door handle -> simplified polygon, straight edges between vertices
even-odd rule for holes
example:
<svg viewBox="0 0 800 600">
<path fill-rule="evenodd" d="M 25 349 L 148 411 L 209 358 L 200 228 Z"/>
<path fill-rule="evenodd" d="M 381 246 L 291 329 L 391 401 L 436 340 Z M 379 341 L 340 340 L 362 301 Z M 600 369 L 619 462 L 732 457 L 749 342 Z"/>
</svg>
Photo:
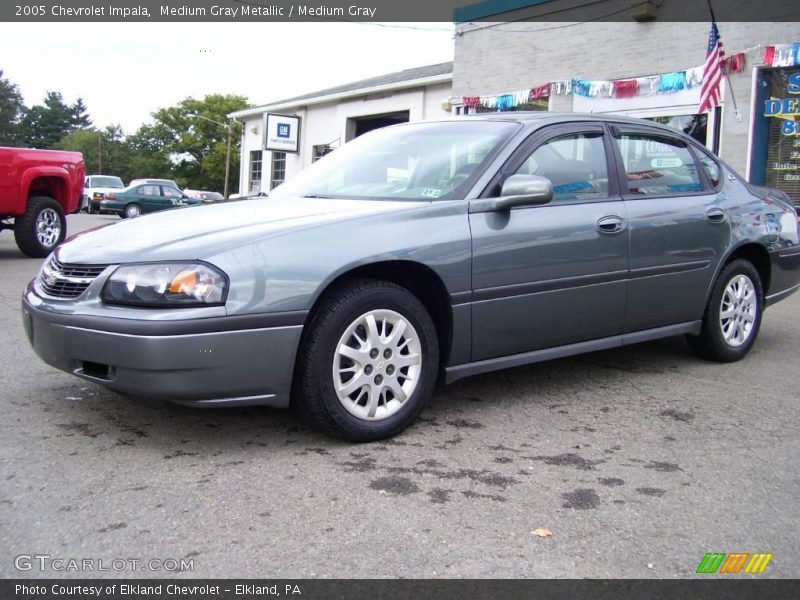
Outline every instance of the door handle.
<svg viewBox="0 0 800 600">
<path fill-rule="evenodd" d="M 609 234 L 614 234 L 622 232 L 625 228 L 625 222 L 623 218 L 615 215 L 611 215 L 600 218 L 597 222 L 597 229 L 600 233 Z"/>
<path fill-rule="evenodd" d="M 714 207 L 707 210 L 705 214 L 708 220 L 713 223 L 722 223 L 726 221 L 726 213 L 722 209 Z"/>
</svg>

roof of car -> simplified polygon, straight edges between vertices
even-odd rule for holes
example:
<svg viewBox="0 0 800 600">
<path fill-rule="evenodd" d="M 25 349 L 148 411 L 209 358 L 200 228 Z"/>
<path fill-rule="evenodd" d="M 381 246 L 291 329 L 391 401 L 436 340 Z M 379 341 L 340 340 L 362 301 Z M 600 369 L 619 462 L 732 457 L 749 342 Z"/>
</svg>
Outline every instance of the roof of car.
<svg viewBox="0 0 800 600">
<path fill-rule="evenodd" d="M 515 122 L 528 125 L 531 130 L 540 126 L 560 123 L 595 121 L 599 123 L 608 122 L 643 126 L 661 130 L 672 135 L 687 136 L 674 128 L 656 122 L 643 119 L 610 114 L 583 113 L 569 112 L 564 113 L 541 111 L 509 111 L 472 114 L 434 120 L 440 122 L 465 121 L 483 120 L 490 121 Z M 406 123 L 398 126 L 410 124 Z"/>
</svg>

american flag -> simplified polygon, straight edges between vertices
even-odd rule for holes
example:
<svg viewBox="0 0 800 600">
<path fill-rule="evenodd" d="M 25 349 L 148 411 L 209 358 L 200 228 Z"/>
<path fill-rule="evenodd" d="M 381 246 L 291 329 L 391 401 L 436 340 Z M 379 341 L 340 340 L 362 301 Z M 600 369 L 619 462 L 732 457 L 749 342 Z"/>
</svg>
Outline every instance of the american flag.
<svg viewBox="0 0 800 600">
<path fill-rule="evenodd" d="M 721 103 L 721 93 L 720 86 L 723 74 L 725 55 L 723 46 L 715 20 L 712 20 L 708 44 L 706 60 L 704 66 L 699 112 L 702 113 L 709 111 Z"/>
</svg>

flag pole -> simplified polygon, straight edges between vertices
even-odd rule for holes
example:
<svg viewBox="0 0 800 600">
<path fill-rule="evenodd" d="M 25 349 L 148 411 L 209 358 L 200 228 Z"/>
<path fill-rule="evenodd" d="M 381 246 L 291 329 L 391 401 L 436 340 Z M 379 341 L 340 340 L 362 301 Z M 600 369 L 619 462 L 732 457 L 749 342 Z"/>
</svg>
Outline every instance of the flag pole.
<svg viewBox="0 0 800 600">
<path fill-rule="evenodd" d="M 741 115 L 738 108 L 733 87 L 731 83 L 727 65 L 727 61 L 723 61 L 722 68 L 730 93 L 735 115 L 737 122 L 741 120 Z M 711 0 L 707 0 L 708 5 L 712 21 L 715 25 L 716 20 L 712 5 Z"/>
</svg>

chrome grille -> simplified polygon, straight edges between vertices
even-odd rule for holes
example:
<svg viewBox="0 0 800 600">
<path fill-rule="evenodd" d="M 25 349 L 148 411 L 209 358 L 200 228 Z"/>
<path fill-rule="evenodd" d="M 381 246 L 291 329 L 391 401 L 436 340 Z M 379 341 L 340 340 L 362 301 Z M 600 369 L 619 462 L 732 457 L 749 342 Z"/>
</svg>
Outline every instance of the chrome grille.
<svg viewBox="0 0 800 600">
<path fill-rule="evenodd" d="M 68 263 L 61 263 L 53 255 L 43 268 L 39 280 L 39 285 L 42 292 L 49 296 L 60 298 L 75 298 L 81 295 L 97 276 L 104 271 L 107 265 L 91 265 Z"/>
</svg>

